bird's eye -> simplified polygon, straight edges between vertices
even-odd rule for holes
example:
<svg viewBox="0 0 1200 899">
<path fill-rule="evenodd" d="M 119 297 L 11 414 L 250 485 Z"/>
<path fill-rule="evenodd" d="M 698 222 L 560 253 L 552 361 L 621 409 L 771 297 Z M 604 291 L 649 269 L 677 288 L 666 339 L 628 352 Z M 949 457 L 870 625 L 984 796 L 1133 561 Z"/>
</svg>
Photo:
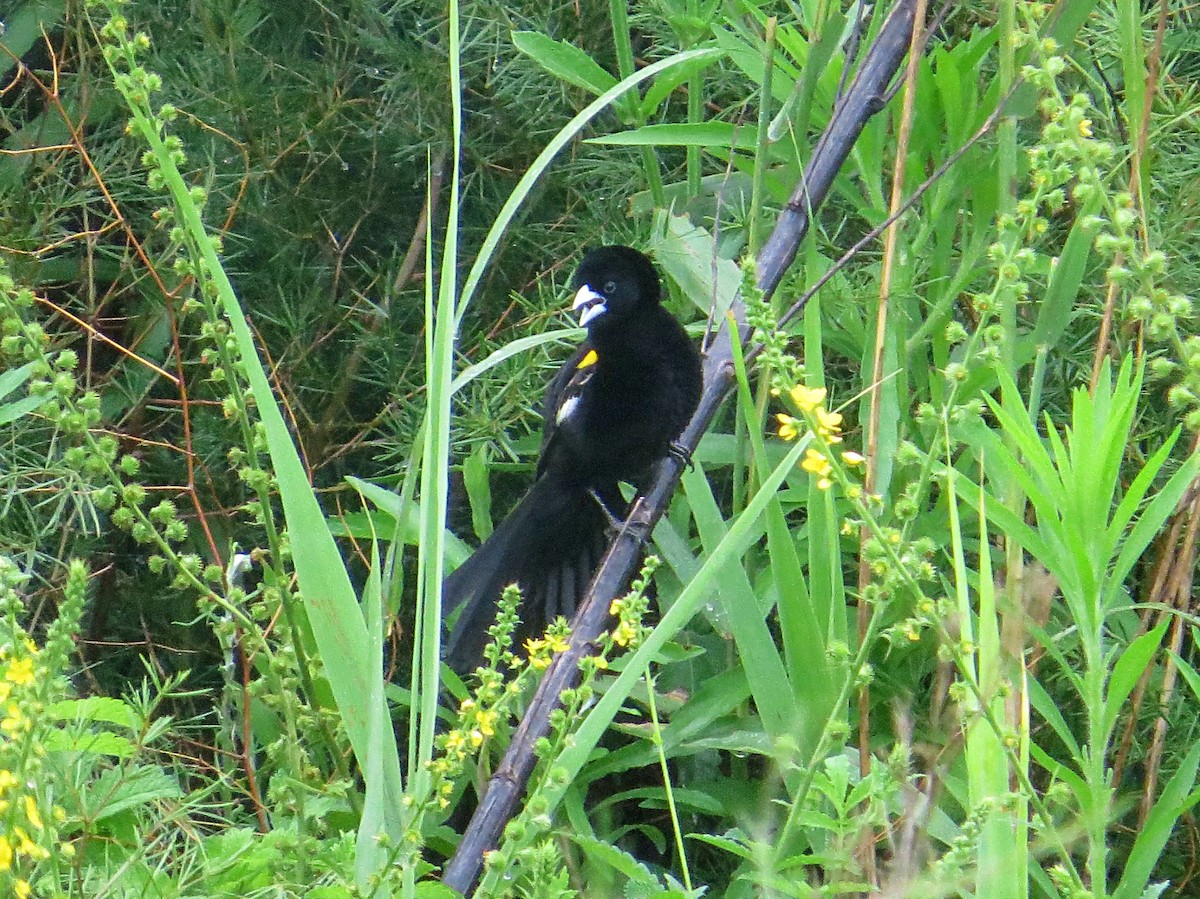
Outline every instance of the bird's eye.
<svg viewBox="0 0 1200 899">
<path fill-rule="evenodd" d="M 617 282 L 610 280 L 604 284 L 602 292 L 607 295 L 614 293 L 617 289 Z"/>
</svg>

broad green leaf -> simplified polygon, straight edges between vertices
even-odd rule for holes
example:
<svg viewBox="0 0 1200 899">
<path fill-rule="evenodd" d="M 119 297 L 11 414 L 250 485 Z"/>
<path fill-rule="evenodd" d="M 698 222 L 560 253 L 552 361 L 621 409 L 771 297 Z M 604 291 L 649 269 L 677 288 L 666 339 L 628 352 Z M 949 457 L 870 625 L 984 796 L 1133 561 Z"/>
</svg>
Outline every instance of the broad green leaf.
<svg viewBox="0 0 1200 899">
<path fill-rule="evenodd" d="M 713 310 L 713 320 L 722 320 L 741 284 L 741 272 L 737 263 L 720 257 L 711 233 L 694 225 L 688 217 L 683 215 L 665 215 L 665 228 L 656 230 L 657 237 L 650 244 L 655 260 L 666 275 L 679 286 L 683 295 L 693 302 L 700 311 L 707 315 Z"/>
<path fill-rule="evenodd" d="M 28 381 L 34 368 L 34 363 L 30 362 L 20 367 L 0 372 L 0 400 L 6 397 Z"/>
<path fill-rule="evenodd" d="M 462 465 L 464 486 L 468 495 L 472 516 L 472 523 L 476 535 L 481 541 L 487 539 L 493 531 L 491 512 L 491 494 L 486 457 L 486 446 L 481 444 L 465 458 Z"/>
<path fill-rule="evenodd" d="M 66 0 L 27 0 L 27 2 L 15 4 L 15 9 L 10 3 L 4 12 L 0 32 L 0 46 L 4 52 L 0 53 L 0 78 L 7 80 L 12 69 L 43 35 L 53 32 L 66 13 Z"/>
<path fill-rule="evenodd" d="M 764 617 L 769 610 L 755 592 L 742 565 L 720 567 L 713 575 L 732 635 L 737 646 L 755 701 L 768 733 L 778 737 L 791 730 L 797 720 L 798 711 L 784 666 Z M 684 473 L 681 481 L 692 507 L 703 542 L 709 555 L 728 538 L 728 529 L 720 514 L 708 480 L 698 468 Z"/>
<path fill-rule="evenodd" d="M 1144 672 L 1151 663 L 1170 622 L 1165 619 L 1160 625 L 1140 636 L 1131 642 L 1121 655 L 1114 666 L 1109 680 L 1105 705 L 1105 733 L 1110 734 L 1126 701 Z"/>
<path fill-rule="evenodd" d="M 1078 762 L 1082 759 L 1082 752 L 1075 737 L 1066 721 L 1058 704 L 1045 690 L 1037 678 L 1030 676 L 1027 680 L 1027 688 L 1031 705 L 1053 730 L 1069 751 L 1074 759 Z"/>
<path fill-rule="evenodd" d="M 80 699 L 66 700 L 52 704 L 45 711 L 46 716 L 54 720 L 71 721 L 106 722 L 130 729 L 135 727 L 136 719 L 132 709 L 122 700 L 109 697 L 93 696 Z"/>
<path fill-rule="evenodd" d="M 1093 210 L 1085 210 L 1078 215 L 1053 267 L 1047 287 L 1037 308 L 1037 319 L 1032 333 L 1022 339 L 1021 358 L 1032 358 L 1039 346 L 1056 346 L 1070 322 L 1072 310 L 1085 274 L 1095 233 L 1089 215 Z"/>
<path fill-rule="evenodd" d="M 45 398 L 34 396 L 30 396 L 5 404 L 0 404 L 0 425 L 10 423 L 35 412 L 45 404 Z"/>
<path fill-rule="evenodd" d="M 656 78 L 646 91 L 640 105 L 640 114 L 643 120 L 651 117 L 657 110 L 660 104 L 676 89 L 692 77 L 701 73 L 708 68 L 716 61 L 715 57 L 696 59 L 662 74 Z"/>
<path fill-rule="evenodd" d="M 85 812 L 91 821 L 100 821 L 112 817 L 128 809 L 144 806 L 156 801 L 179 799 L 184 795 L 179 783 L 159 767 L 141 766 L 132 769 L 116 768 L 104 771 L 82 796 Z"/>
<path fill-rule="evenodd" d="M 625 876 L 638 886 L 644 888 L 658 888 L 659 884 L 654 874 L 642 863 L 632 856 L 608 842 L 577 834 L 570 834 L 569 837 L 592 863 L 604 864 Z"/>
<path fill-rule="evenodd" d="M 604 69 L 582 50 L 567 42 L 556 40 L 540 32 L 528 31 L 512 32 L 513 45 L 521 52 L 528 56 L 549 72 L 559 78 L 599 96 L 617 84 L 617 79 Z"/>
<path fill-rule="evenodd" d="M 55 729 L 46 735 L 42 745 L 48 751 L 110 756 L 123 759 L 133 758 L 141 750 L 134 742 L 122 736 L 104 731 L 89 731 L 78 733 L 64 729 Z"/>
<path fill-rule="evenodd" d="M 691 833 L 686 835 L 688 839 L 707 844 L 723 850 L 744 860 L 750 860 L 753 851 L 740 841 L 719 835 L 702 833 Z"/>
</svg>

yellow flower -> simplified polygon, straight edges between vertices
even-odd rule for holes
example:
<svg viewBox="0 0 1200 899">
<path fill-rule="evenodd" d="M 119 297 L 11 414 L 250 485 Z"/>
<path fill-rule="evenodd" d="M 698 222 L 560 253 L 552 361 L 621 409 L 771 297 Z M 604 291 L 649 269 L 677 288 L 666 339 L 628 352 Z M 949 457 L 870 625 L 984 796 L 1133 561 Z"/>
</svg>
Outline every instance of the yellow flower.
<svg viewBox="0 0 1200 899">
<path fill-rule="evenodd" d="M 542 653 L 546 647 L 546 640 L 531 637 L 526 640 L 525 644 L 525 648 L 528 654 L 532 656 Z"/>
<path fill-rule="evenodd" d="M 35 800 L 33 796 L 27 794 L 24 798 L 26 817 L 32 827 L 38 830 L 43 829 L 43 823 Z"/>
<path fill-rule="evenodd" d="M 466 738 L 462 731 L 456 729 L 451 731 L 446 735 L 445 745 L 445 749 L 450 752 L 458 752 L 465 746 Z"/>
<path fill-rule="evenodd" d="M 778 436 L 787 442 L 796 439 L 800 432 L 798 419 L 784 413 L 779 413 L 776 418 L 779 422 Z"/>
<path fill-rule="evenodd" d="M 497 717 L 497 712 L 492 709 L 481 711 L 478 718 L 478 729 L 483 736 L 490 737 L 494 735 L 495 731 L 494 727 Z"/>
<path fill-rule="evenodd" d="M 33 842 L 22 828 L 13 826 L 12 830 L 17 839 L 16 853 L 34 859 L 44 859 L 49 857 L 49 852 L 43 847 Z"/>
<path fill-rule="evenodd" d="M 546 636 L 549 648 L 552 653 L 558 653 L 566 651 L 569 647 L 569 641 L 566 636 L 559 634 L 550 634 Z"/>
<path fill-rule="evenodd" d="M 11 694 L 11 684 L 6 680 L 0 680 L 0 705 L 1 705 L 7 702 Z"/>
<path fill-rule="evenodd" d="M 797 385 L 789 391 L 791 399 L 803 412 L 813 412 L 825 399 L 827 392 L 825 388 L 810 388 L 804 385 Z"/>
<path fill-rule="evenodd" d="M 16 703 L 9 703 L 6 710 L 6 717 L 0 723 L 0 730 L 10 735 L 17 735 L 26 727 L 27 721 L 20 708 Z"/>
<path fill-rule="evenodd" d="M 1092 127 L 1092 123 L 1090 119 L 1084 118 L 1079 121 L 1078 127 L 1078 131 L 1081 137 L 1088 138 L 1093 137 Z"/>
<path fill-rule="evenodd" d="M 818 478 L 816 485 L 819 490 L 827 490 L 831 487 L 833 482 L 827 477 Z"/>
<path fill-rule="evenodd" d="M 6 871 L 11 868 L 14 852 L 11 844 L 5 835 L 0 834 L 0 871 Z"/>
<path fill-rule="evenodd" d="M 9 663 L 6 675 L 6 679 L 14 685 L 25 686 L 34 683 L 33 658 L 25 658 L 12 661 Z"/>
<path fill-rule="evenodd" d="M 855 451 L 849 450 L 842 453 L 842 461 L 849 466 L 859 466 L 865 463 L 865 457 Z"/>
<path fill-rule="evenodd" d="M 804 470 L 822 477 L 826 476 L 831 472 L 831 467 L 826 457 L 817 450 L 810 448 L 806 450 L 805 458 L 801 461 L 801 468 Z"/>
<path fill-rule="evenodd" d="M 17 899 L 27 899 L 31 894 L 31 887 L 27 880 L 19 879 L 14 882 L 14 893 Z"/>
<path fill-rule="evenodd" d="M 613 632 L 612 637 L 614 642 L 620 646 L 625 647 L 629 646 L 636 639 L 636 634 L 635 630 L 631 624 L 627 622 L 621 622 Z"/>
<path fill-rule="evenodd" d="M 839 434 L 843 418 L 841 413 L 828 411 L 823 408 L 817 408 L 814 413 L 818 420 L 818 434 L 831 443 L 836 443 L 841 441 Z"/>
<path fill-rule="evenodd" d="M 14 786 L 18 784 L 18 778 L 9 771 L 5 769 L 0 769 L 0 795 L 3 795 L 6 791 Z"/>
</svg>

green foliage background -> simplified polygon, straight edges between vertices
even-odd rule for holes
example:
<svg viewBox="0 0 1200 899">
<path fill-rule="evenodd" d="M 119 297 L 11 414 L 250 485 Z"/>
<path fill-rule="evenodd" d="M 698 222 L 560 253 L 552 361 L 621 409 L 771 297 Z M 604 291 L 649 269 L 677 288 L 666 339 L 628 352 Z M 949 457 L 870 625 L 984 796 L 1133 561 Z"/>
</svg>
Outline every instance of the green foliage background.
<svg viewBox="0 0 1200 899">
<path fill-rule="evenodd" d="M 434 499 L 415 490 L 424 420 L 453 441 L 449 526 L 467 539 L 483 536 L 529 479 L 541 388 L 571 335 L 533 340 L 457 390 L 452 424 L 426 403 L 447 390 L 431 369 L 434 285 L 457 265 L 460 284 L 503 204 L 547 143 L 614 78 L 691 48 L 715 47 L 720 61 L 644 84 L 645 108 L 625 99 L 605 110 L 534 185 L 460 322 L 455 372 L 560 325 L 562 288 L 584 245 L 622 241 L 654 249 L 681 319 L 702 323 L 714 272 L 731 285 L 795 184 L 836 99 L 855 5 L 662 0 L 638 4 L 469 1 L 452 7 L 424 2 L 131 1 L 120 9 L 130 28 L 101 33 L 112 11 L 67 0 L 28 0 L 0 13 L 0 256 L 11 279 L 0 409 L 4 684 L 45 715 L 7 713 L 0 771 L 17 770 L 46 827 L 14 799 L 0 809 L 49 849 L 0 860 L 0 876 L 62 895 L 440 895 L 429 866 L 449 855 L 474 790 L 507 740 L 520 703 L 491 683 L 434 739 L 428 658 L 410 673 L 426 593 L 420 581 Z M 751 311 L 775 347 L 706 439 L 657 540 L 661 607 L 701 607 L 650 670 L 646 652 L 626 660 L 627 688 L 597 671 L 573 700 L 525 816 L 508 836 L 488 895 L 839 895 L 1189 895 L 1194 886 L 1197 689 L 1192 609 L 1200 355 L 1195 319 L 1200 28 L 1188 3 L 959 3 L 938 30 L 914 88 L 910 134 L 897 98 L 866 129 L 774 303 Z M 336 610 L 368 636 L 345 660 L 327 651 L 314 587 L 290 553 L 328 538 L 321 521 L 278 520 L 304 479 L 289 478 L 246 380 L 256 354 L 190 309 L 224 299 L 175 195 L 167 208 L 153 181 L 168 170 L 167 154 L 197 195 L 282 412 L 350 572 Z M 802 469 L 773 470 L 789 447 L 775 437 L 777 404 L 797 378 L 827 387 L 847 444 L 869 456 L 871 500 L 852 464 L 837 463 L 829 493 Z M 874 239 L 816 295 L 806 315 L 775 334 L 776 316 L 887 215 L 894 170 L 907 197 L 977 131 L 1019 73 L 1008 115 L 916 200 L 892 249 Z M 137 60 L 162 81 L 151 102 L 180 144 L 155 155 L 129 118 L 131 93 L 103 53 L 148 34 Z M 888 271 L 879 420 L 872 426 L 876 307 Z M 536 32 L 581 51 L 556 61 L 521 52 L 517 32 Z M 459 199 L 450 196 L 455 148 L 448 70 L 462 77 Z M 369 757 L 392 733 L 371 711 L 385 691 L 383 668 L 401 759 Z M 253 549 L 260 565 L 244 584 L 221 582 L 235 550 Z M 39 682 L 26 682 L 23 633 L 46 645 Z M 588 755 L 622 700 L 637 712 Z M 738 539 L 742 564 L 707 570 Z M 371 692 L 347 704 L 366 669 Z M 587 701 L 601 682 L 614 708 Z M 20 746 L 49 744 L 46 763 Z"/>
</svg>

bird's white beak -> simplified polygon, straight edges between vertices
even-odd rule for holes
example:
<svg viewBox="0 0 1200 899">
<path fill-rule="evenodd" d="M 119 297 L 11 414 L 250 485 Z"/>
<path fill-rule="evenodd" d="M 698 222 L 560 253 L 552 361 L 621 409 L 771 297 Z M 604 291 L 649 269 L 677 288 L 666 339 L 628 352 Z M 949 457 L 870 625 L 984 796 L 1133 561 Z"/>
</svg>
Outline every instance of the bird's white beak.
<svg viewBox="0 0 1200 899">
<path fill-rule="evenodd" d="M 590 322 L 607 311 L 607 307 L 603 296 L 584 284 L 576 294 L 572 305 L 572 309 L 579 312 L 579 326 L 585 326 Z"/>
</svg>

